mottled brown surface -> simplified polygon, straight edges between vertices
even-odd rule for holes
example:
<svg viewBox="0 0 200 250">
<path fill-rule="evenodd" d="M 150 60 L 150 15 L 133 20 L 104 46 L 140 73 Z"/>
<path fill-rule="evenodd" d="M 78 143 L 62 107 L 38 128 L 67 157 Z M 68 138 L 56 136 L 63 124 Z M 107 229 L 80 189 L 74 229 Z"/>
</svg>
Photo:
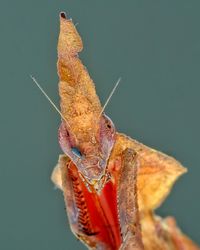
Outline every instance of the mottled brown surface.
<svg viewBox="0 0 200 250">
<path fill-rule="evenodd" d="M 138 165 L 137 154 L 134 150 L 126 148 L 122 155 L 122 164 L 119 176 L 118 188 L 118 203 L 119 219 L 121 227 L 121 231 L 123 242 L 121 249 L 137 249 L 143 250 L 144 248 L 142 241 L 141 232 L 139 212 L 138 208 L 137 189 L 137 175 Z"/>
<path fill-rule="evenodd" d="M 101 105 L 98 96 L 96 95 L 95 88 L 94 84 L 87 71 L 78 57 L 78 52 L 80 52 L 83 47 L 81 39 L 74 25 L 71 20 L 65 18 L 63 14 L 60 18 L 60 32 L 58 42 L 58 63 L 57 63 L 59 79 L 60 79 L 59 86 L 60 99 L 61 111 L 63 115 L 68 122 L 71 131 L 75 136 L 79 142 L 87 143 L 93 134 L 94 140 L 97 133 L 98 126 L 95 125 L 99 119 L 99 115 L 101 111 Z"/>
<path fill-rule="evenodd" d="M 169 218 L 163 219 L 157 216 L 155 216 L 152 212 L 148 212 L 142 215 L 141 217 L 142 233 L 142 237 L 144 245 L 146 250 L 199 250 L 199 247 L 196 245 L 182 233 L 175 223 L 173 225 L 170 225 L 169 220 L 174 220 L 172 221 L 175 222 L 174 218 Z"/>
<path fill-rule="evenodd" d="M 153 209 L 157 208 L 166 197 L 169 193 L 176 179 L 181 175 L 186 172 L 186 169 L 177 161 L 173 158 L 153 149 L 150 148 L 137 141 L 126 136 L 118 133 L 117 135 L 117 139 L 115 144 L 110 158 L 110 163 L 111 162 L 123 153 L 122 152 L 127 148 L 131 148 L 137 153 L 139 162 L 138 175 L 138 189 L 139 209 L 140 211 L 145 210 Z"/>
</svg>

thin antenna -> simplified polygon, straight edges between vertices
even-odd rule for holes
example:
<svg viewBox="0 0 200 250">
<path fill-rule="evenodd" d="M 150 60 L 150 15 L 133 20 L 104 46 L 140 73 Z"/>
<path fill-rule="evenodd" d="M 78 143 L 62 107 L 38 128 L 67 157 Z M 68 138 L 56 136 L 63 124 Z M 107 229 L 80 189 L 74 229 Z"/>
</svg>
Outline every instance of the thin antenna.
<svg viewBox="0 0 200 250">
<path fill-rule="evenodd" d="M 33 81 L 37 86 L 43 94 L 51 104 L 54 108 L 60 115 L 65 122 L 66 122 L 69 127 L 70 127 L 68 122 L 60 111 L 54 103 L 46 93 L 37 81 L 31 74 L 30 76 Z"/>
<path fill-rule="evenodd" d="M 121 76 L 117 81 L 111 92 L 106 101 L 100 113 L 99 117 L 100 119 L 100 117 L 104 111 L 106 107 L 114 93 L 117 87 L 121 80 Z"/>
</svg>

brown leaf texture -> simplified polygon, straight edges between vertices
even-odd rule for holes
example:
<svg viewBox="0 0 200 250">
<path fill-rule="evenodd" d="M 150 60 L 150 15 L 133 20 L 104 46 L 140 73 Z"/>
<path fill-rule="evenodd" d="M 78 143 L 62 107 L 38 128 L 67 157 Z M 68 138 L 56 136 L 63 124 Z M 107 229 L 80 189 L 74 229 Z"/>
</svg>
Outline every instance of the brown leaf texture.
<svg viewBox="0 0 200 250">
<path fill-rule="evenodd" d="M 101 105 L 98 97 L 95 91 L 95 86 L 86 69 L 78 57 L 78 52 L 80 52 L 83 47 L 81 39 L 72 21 L 66 18 L 64 13 L 61 13 L 60 20 L 60 33 L 58 41 L 58 63 L 57 63 L 59 79 L 59 88 L 61 111 L 63 115 L 67 121 L 73 133 L 79 141 L 87 141 L 87 139 L 91 133 L 96 133 L 97 127 L 93 126 L 93 130 L 90 130 L 91 124 L 95 124 L 99 117 L 101 109 Z"/>
<path fill-rule="evenodd" d="M 120 156 L 124 149 L 128 148 L 132 148 L 138 155 L 139 166 L 138 173 L 138 184 L 137 182 L 138 189 L 139 209 L 140 211 L 147 210 L 152 210 L 160 206 L 160 205 L 169 193 L 174 183 L 179 176 L 186 172 L 186 169 L 177 161 L 173 158 L 140 143 L 135 140 L 128 137 L 122 134 L 118 133 L 116 142 L 111 155 L 110 159 L 111 163 L 116 157 Z"/>
<path fill-rule="evenodd" d="M 108 161 L 108 171 L 123 154 L 124 151 L 128 148 L 134 151 L 137 156 L 137 188 L 134 179 L 133 182 L 134 196 L 137 201 L 132 200 L 133 204 L 137 204 L 139 213 L 137 218 L 140 220 L 141 230 L 140 238 L 144 245 L 144 249 L 149 250 L 195 250 L 200 249 L 195 244 L 182 233 L 176 225 L 175 220 L 171 217 L 164 219 L 154 215 L 154 211 L 165 199 L 170 192 L 174 183 L 181 175 L 187 171 L 178 161 L 173 158 L 140 143 L 135 140 L 130 138 L 123 134 L 117 132 L 115 143 Z M 58 73 L 60 81 L 59 84 L 59 91 L 61 99 L 61 111 L 68 124 L 66 125 L 70 130 L 71 134 L 75 135 L 76 139 L 82 142 L 86 141 L 94 135 L 98 130 L 97 122 L 102 108 L 98 97 L 96 93 L 94 84 L 82 62 L 78 57 L 78 53 L 83 49 L 82 41 L 72 21 L 66 18 L 65 14 L 61 12 L 60 19 L 60 33 L 58 43 Z M 65 179 L 67 168 L 67 164 L 68 160 L 67 156 L 61 156 L 58 164 L 55 168 L 52 175 L 52 180 L 64 193 L 65 200 L 71 208 L 73 201 L 71 195 L 70 179 Z M 90 246 L 94 243 L 87 236 L 83 241 Z M 127 189 L 130 193 L 131 180 L 127 176 L 127 181 L 129 186 Z M 123 194 L 120 198 L 123 205 L 123 197 L 125 188 L 123 186 Z M 120 180 L 122 186 L 122 182 L 126 183 L 126 180 Z M 70 210 L 67 215 L 74 213 Z M 135 172 L 129 169 L 130 173 Z M 120 226 L 125 228 L 125 224 Z M 122 249 L 132 249 L 123 247 Z M 72 231 L 74 229 L 71 223 Z M 130 200 L 126 197 L 127 202 Z M 136 189 L 138 193 L 135 195 Z"/>
<path fill-rule="evenodd" d="M 161 217 L 155 216 L 152 212 L 148 212 L 142 215 L 141 214 L 142 235 L 143 243 L 145 247 L 145 249 L 150 250 L 199 250 L 199 247 L 191 241 L 188 237 L 184 235 L 176 225 L 174 218 L 170 217 L 165 218 L 167 219 L 162 219 Z"/>
</svg>

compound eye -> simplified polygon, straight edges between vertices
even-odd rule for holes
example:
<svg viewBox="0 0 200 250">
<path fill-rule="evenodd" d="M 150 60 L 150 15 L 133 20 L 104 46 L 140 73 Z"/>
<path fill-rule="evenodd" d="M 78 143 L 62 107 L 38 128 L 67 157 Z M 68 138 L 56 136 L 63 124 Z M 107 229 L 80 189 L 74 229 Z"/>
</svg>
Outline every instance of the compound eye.
<svg viewBox="0 0 200 250">
<path fill-rule="evenodd" d="M 112 127 L 109 121 L 107 119 L 106 124 L 107 128 L 109 129 L 113 128 Z"/>
<path fill-rule="evenodd" d="M 112 122 L 109 118 L 105 117 L 105 128 L 107 132 L 112 132 L 110 133 L 114 132 L 114 126 Z"/>
<path fill-rule="evenodd" d="M 101 127 L 101 135 L 105 135 L 104 136 L 108 138 L 106 139 L 111 139 L 115 134 L 115 129 L 114 125 L 110 119 L 106 116 L 104 114 Z"/>
<path fill-rule="evenodd" d="M 63 136 L 67 139 L 71 138 L 70 137 L 70 134 L 64 123 L 62 123 L 60 127 L 60 129 L 62 133 Z"/>
<path fill-rule="evenodd" d="M 69 137 L 70 136 L 68 130 L 66 130 L 66 136 Z"/>
</svg>

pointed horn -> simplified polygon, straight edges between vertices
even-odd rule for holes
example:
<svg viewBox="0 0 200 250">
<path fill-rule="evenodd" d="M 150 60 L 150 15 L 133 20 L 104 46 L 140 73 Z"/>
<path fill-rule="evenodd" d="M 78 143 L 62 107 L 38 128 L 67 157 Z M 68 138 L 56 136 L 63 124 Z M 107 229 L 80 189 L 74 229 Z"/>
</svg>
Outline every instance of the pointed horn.
<svg viewBox="0 0 200 250">
<path fill-rule="evenodd" d="M 82 50 L 83 46 L 82 41 L 77 31 L 75 26 L 71 20 L 66 18 L 65 12 L 60 14 L 60 32 L 58 42 L 58 61 L 57 65 L 58 69 L 58 73 L 60 81 L 59 86 L 59 90 L 61 101 L 61 111 L 65 118 L 69 123 L 71 127 L 76 126 L 77 129 L 83 126 L 86 127 L 91 126 L 91 123 L 98 119 L 98 116 L 101 111 L 101 105 L 98 96 L 96 95 L 95 86 L 86 69 L 78 57 L 78 53 Z"/>
</svg>

